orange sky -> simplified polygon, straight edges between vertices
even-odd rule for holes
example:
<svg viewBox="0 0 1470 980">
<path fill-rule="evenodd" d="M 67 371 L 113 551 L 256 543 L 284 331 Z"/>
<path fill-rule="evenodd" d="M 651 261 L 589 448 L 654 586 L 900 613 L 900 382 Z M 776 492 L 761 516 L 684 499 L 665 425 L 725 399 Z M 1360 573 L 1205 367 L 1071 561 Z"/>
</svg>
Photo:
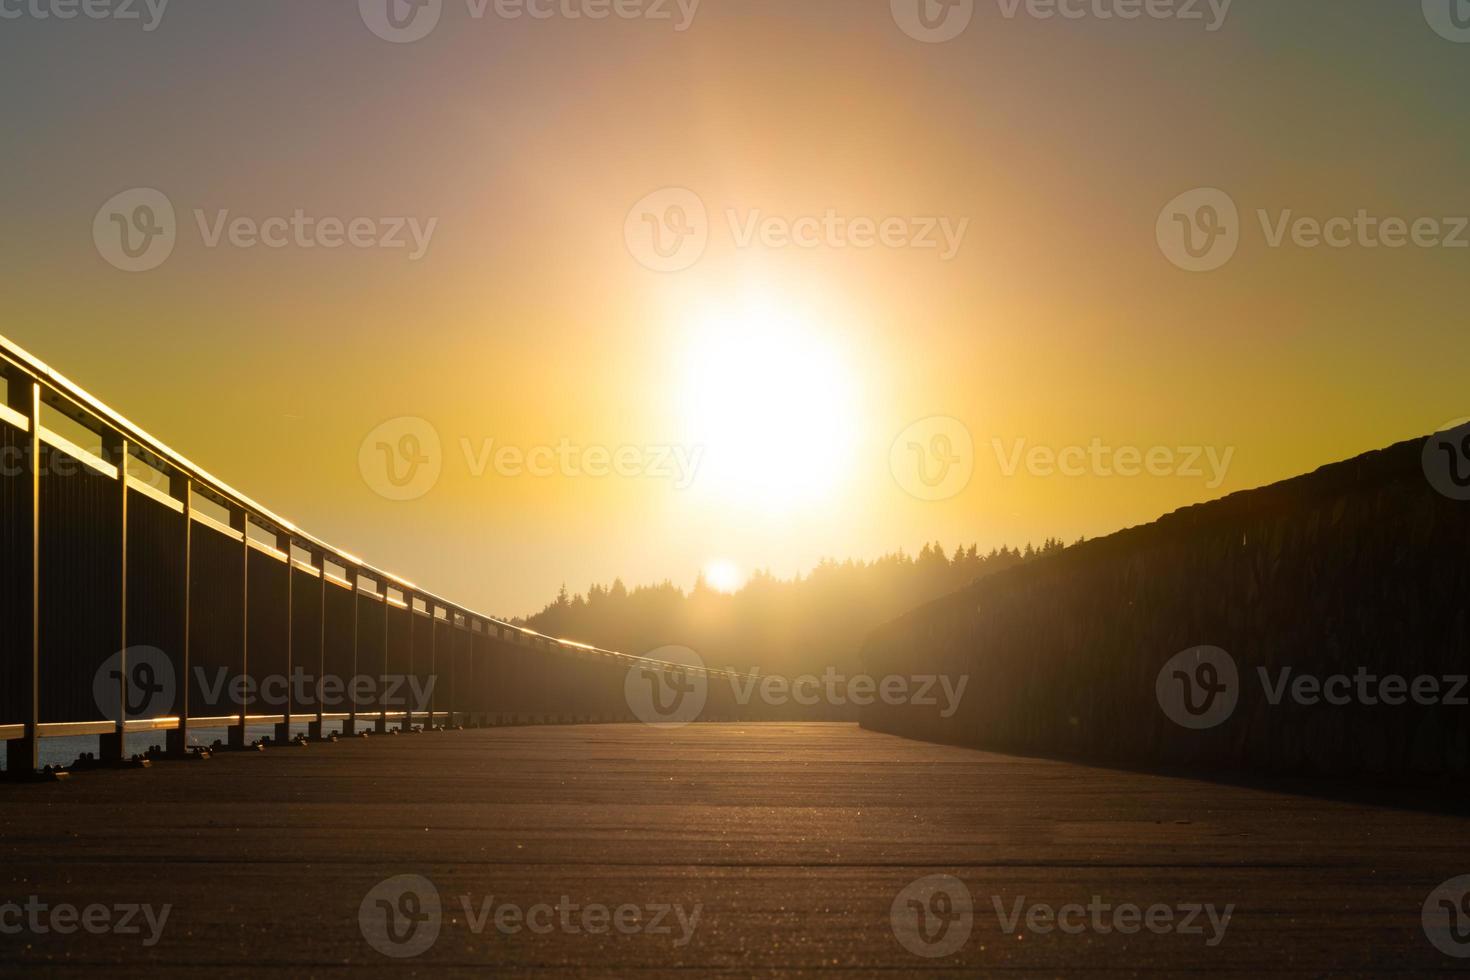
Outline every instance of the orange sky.
<svg viewBox="0 0 1470 980">
<path fill-rule="evenodd" d="M 1009 19 L 982 2 L 965 34 L 939 45 L 907 37 L 884 4 L 704 1 L 686 32 L 656 21 L 481 20 L 451 2 L 431 35 L 406 45 L 376 38 L 354 11 L 266 3 L 239 10 L 172 9 L 151 33 L 114 24 L 15 22 L 0 37 L 7 91 L 23 91 L 6 140 L 3 332 L 220 476 L 313 532 L 440 593 L 505 616 L 533 611 L 564 582 L 691 580 L 711 561 L 796 574 L 825 556 L 866 557 L 936 539 L 993 545 L 1101 533 L 1430 430 L 1466 413 L 1461 376 L 1470 348 L 1462 312 L 1467 250 L 1449 247 L 1273 247 L 1259 216 L 1447 218 L 1466 214 L 1467 120 L 1453 98 L 1470 76 L 1470 48 L 1435 35 L 1415 4 L 1237 5 L 1218 32 L 1179 22 Z M 1181 270 L 1156 234 L 1164 205 L 1193 188 L 1220 188 L 1240 212 L 1235 256 L 1209 273 Z M 157 188 L 175 211 L 173 252 L 148 271 L 120 271 L 92 233 L 99 208 L 130 188 Z M 322 222 L 369 219 L 377 240 L 411 217 L 424 247 L 322 247 Z M 228 229 L 300 212 L 316 229 L 268 248 Z M 394 487 L 382 463 L 424 445 L 432 432 L 422 486 Z M 693 230 L 704 251 L 659 256 L 652 228 Z M 81 57 L 117 81 L 100 92 L 64 67 Z M 530 454 L 534 475 L 499 448 Z"/>
</svg>

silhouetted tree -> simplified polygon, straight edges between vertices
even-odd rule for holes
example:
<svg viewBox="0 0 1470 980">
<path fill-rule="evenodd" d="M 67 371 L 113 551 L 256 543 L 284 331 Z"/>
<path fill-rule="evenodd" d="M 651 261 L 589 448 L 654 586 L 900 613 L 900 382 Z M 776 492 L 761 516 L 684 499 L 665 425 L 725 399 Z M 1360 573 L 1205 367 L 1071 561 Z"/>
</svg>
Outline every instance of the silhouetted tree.
<svg viewBox="0 0 1470 980">
<path fill-rule="evenodd" d="M 784 581 L 763 569 L 752 574 L 744 587 L 732 595 L 714 591 L 701 573 L 689 594 L 669 581 L 628 589 L 619 577 L 607 588 L 597 584 L 573 598 L 564 584 L 553 602 L 522 622 L 538 631 L 635 654 L 674 644 L 692 647 L 711 666 L 758 667 L 767 673 L 819 673 L 829 666 L 852 673 L 861 668 L 855 657 L 869 630 L 919 605 L 958 590 L 986 576 L 1063 550 L 1061 539 L 1047 538 L 1039 549 L 1028 543 L 1023 550 L 1002 546 L 982 556 L 975 545 L 956 547 L 950 558 L 941 542 L 924 543 L 916 560 L 901 551 L 868 561 L 822 559 L 808 574 Z"/>
</svg>

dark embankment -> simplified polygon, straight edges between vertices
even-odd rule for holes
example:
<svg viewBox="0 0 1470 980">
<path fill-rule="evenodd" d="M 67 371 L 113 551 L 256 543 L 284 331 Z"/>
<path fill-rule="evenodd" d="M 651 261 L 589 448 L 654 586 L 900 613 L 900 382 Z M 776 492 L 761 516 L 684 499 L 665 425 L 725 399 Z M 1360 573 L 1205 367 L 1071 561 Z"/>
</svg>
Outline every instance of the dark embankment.
<svg viewBox="0 0 1470 980">
<path fill-rule="evenodd" d="M 862 725 L 883 732 L 1011 752 L 1068 757 L 1115 765 L 1323 775 L 1370 774 L 1442 783 L 1445 775 L 1465 772 L 1470 754 L 1470 688 L 1454 680 L 1470 672 L 1470 504 L 1440 494 L 1426 478 L 1423 439 L 1390 447 L 1287 481 L 1187 509 L 994 576 L 875 630 L 864 649 L 870 673 L 969 675 L 960 710 L 946 720 L 931 706 L 874 704 L 863 711 Z M 1155 686 L 1166 663 L 1183 650 L 1204 645 L 1224 648 L 1238 667 L 1238 704 L 1215 726 L 1196 731 L 1174 723 L 1162 708 Z M 1411 687 L 1402 704 L 1366 703 L 1359 693 L 1359 670 L 1371 676 L 1436 677 L 1440 704 L 1416 704 Z M 1271 704 L 1283 668 L 1323 679 L 1343 673 L 1353 679 L 1348 704 L 1300 703 L 1289 690 Z M 1399 690 L 1368 680 L 1373 699 Z"/>
</svg>

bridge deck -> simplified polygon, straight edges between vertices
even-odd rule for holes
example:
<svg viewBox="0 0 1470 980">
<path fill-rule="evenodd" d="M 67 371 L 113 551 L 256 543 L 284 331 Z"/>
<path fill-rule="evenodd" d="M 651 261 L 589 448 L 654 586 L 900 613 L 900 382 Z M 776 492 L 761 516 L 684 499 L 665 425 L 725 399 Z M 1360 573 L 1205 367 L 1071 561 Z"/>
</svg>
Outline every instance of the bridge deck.
<svg viewBox="0 0 1470 980">
<path fill-rule="evenodd" d="M 477 731 L 386 737 L 158 765 L 148 772 L 82 774 L 62 785 L 0 786 L 0 902 L 172 904 L 161 939 L 150 948 L 134 935 L 0 935 L 0 970 L 30 973 L 124 965 L 141 974 L 172 966 L 196 975 L 292 968 L 296 976 L 365 968 L 561 975 L 892 975 L 952 968 L 1070 974 L 1084 967 L 1133 972 L 1202 969 L 1222 974 L 1377 969 L 1419 973 L 1465 965 L 1434 950 L 1421 929 L 1421 907 L 1433 886 L 1470 868 L 1462 818 L 920 744 L 840 725 L 704 725 L 666 731 L 627 725 Z M 1235 905 L 1223 942 L 1211 949 L 1205 935 L 1002 932 L 994 905 L 1087 903 L 1096 895 L 1110 903 Z M 542 903 L 702 907 L 690 942 L 671 913 L 672 934 L 498 933 L 492 923 L 476 934 L 459 901 L 526 908 Z M 918 958 L 895 941 L 889 911 L 899 891 L 918 877 L 942 873 L 958 876 L 975 898 L 974 932 L 960 952 L 943 959 Z M 417 958 L 396 962 L 374 951 L 359 928 L 359 907 L 377 882 L 405 873 L 432 880 L 445 908 L 437 941 Z"/>
</svg>

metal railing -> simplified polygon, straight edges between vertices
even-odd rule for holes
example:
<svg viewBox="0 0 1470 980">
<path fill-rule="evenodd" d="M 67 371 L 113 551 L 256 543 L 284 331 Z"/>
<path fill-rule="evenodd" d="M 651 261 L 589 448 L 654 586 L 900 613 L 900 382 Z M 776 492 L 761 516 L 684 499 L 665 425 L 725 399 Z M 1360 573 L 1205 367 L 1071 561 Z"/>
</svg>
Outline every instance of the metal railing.
<svg viewBox="0 0 1470 980">
<path fill-rule="evenodd" d="M 450 601 L 314 536 L 194 464 L 5 338 L 0 337 L 0 374 L 6 389 L 0 408 L 0 731 L 10 772 L 35 771 L 42 737 L 98 735 L 102 761 L 123 761 L 127 733 L 164 732 L 169 754 L 185 754 L 195 730 L 223 729 L 229 747 L 245 747 L 247 726 L 273 725 L 276 739 L 288 739 L 294 722 L 321 738 L 326 724 L 340 722 L 346 735 L 368 728 L 627 719 L 624 678 L 635 669 L 714 678 L 739 674 L 653 661 L 539 634 Z M 715 703 L 705 717 L 732 716 L 734 706 Z"/>
</svg>

